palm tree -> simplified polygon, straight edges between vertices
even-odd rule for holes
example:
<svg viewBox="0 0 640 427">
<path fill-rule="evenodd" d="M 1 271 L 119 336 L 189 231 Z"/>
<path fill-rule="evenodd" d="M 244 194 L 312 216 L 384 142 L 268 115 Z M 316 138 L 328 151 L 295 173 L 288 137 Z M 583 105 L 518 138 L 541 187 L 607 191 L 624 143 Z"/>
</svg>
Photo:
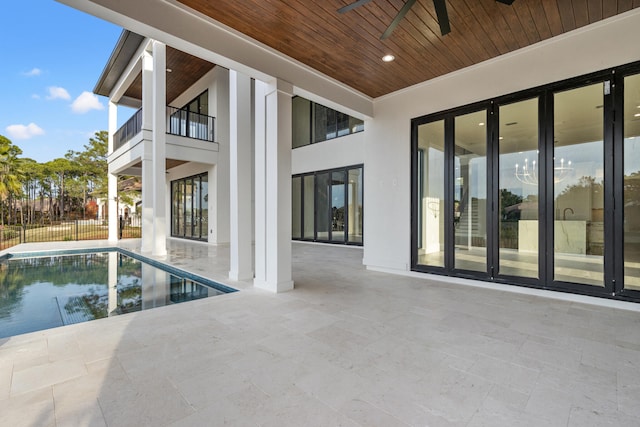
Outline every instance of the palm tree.
<svg viewBox="0 0 640 427">
<path fill-rule="evenodd" d="M 21 175 L 18 156 L 22 154 L 22 150 L 16 146 L 6 137 L 0 135 L 0 202 L 3 203 L 8 200 L 10 202 L 13 197 L 20 194 L 22 188 L 21 181 Z M 0 209 L 0 223 L 4 225 L 4 208 Z M 11 209 L 9 209 L 9 222 L 11 219 Z"/>
</svg>

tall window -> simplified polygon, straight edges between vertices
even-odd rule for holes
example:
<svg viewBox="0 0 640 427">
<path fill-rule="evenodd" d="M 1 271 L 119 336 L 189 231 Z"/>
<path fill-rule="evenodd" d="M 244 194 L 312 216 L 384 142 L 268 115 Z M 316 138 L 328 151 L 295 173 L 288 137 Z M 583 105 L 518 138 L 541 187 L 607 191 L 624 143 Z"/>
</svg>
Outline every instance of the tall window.
<svg viewBox="0 0 640 427">
<path fill-rule="evenodd" d="M 363 241 L 363 166 L 358 166 L 349 167 L 293 176 L 292 181 L 292 239 L 303 240 L 361 245 Z"/>
<path fill-rule="evenodd" d="M 293 139 L 292 144 L 294 148 L 328 140 L 362 131 L 364 130 L 364 122 L 349 115 L 329 108 L 300 97 L 294 97 L 292 101 L 292 131 Z"/>
<path fill-rule="evenodd" d="M 173 107 L 168 107 L 170 112 L 167 133 L 201 140 L 214 141 L 214 118 L 208 116 L 208 91 L 205 91 L 181 108 Z"/>
<path fill-rule="evenodd" d="M 208 173 L 202 174 L 177 180 L 171 182 L 171 235 L 174 237 L 179 237 L 206 241 L 208 234 Z"/>
</svg>

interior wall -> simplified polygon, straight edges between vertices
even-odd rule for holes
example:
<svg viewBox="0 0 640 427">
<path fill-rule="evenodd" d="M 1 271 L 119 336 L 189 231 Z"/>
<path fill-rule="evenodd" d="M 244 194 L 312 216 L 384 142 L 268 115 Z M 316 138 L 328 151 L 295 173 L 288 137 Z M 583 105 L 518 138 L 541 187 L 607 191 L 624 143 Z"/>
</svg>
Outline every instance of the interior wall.
<svg viewBox="0 0 640 427">
<path fill-rule="evenodd" d="M 410 270 L 410 235 L 411 231 L 410 186 L 411 181 L 410 146 L 411 142 L 410 129 L 411 119 L 499 96 L 640 60 L 640 51 L 634 42 L 640 38 L 640 10 L 637 9 L 520 50 L 374 100 L 374 119 L 366 124 L 367 129 L 364 151 L 365 172 L 364 176 L 365 226 L 364 262 L 369 268 L 389 270 Z"/>
</svg>

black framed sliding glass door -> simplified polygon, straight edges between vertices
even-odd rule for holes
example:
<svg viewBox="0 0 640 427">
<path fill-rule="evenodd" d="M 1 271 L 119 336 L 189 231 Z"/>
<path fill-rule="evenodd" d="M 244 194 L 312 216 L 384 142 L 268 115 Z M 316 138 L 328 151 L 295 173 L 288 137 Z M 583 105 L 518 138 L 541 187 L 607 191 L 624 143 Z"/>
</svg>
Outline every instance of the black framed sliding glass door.
<svg viewBox="0 0 640 427">
<path fill-rule="evenodd" d="M 203 174 L 172 181 L 171 186 L 171 236 L 206 241 L 208 237 L 208 174 Z"/>
<path fill-rule="evenodd" d="M 640 63 L 636 63 L 419 118 L 412 120 L 411 197 L 411 270 L 629 300 L 640 301 L 640 123 Z"/>
<path fill-rule="evenodd" d="M 621 176 L 615 176 L 621 181 L 622 193 L 620 198 L 623 206 L 619 210 L 622 214 L 622 218 L 616 217 L 616 222 L 619 226 L 617 231 L 623 235 L 621 247 L 623 254 L 620 274 L 624 277 L 616 290 L 638 296 L 640 292 L 640 74 L 632 74 L 621 77 L 624 96 L 621 106 L 624 112 L 622 123 L 623 128 L 619 133 L 624 142 L 621 146 L 623 153 L 618 155 L 615 159 L 622 158 L 622 161 L 616 163 L 616 170 L 621 171 Z"/>
<path fill-rule="evenodd" d="M 539 214 L 539 202 L 540 188 L 544 174 L 541 170 L 541 160 L 539 150 L 539 127 L 538 122 L 540 103 L 539 97 L 502 104 L 497 107 L 498 132 L 497 137 L 497 195 L 497 212 L 494 216 L 497 223 L 497 275 L 522 277 L 539 279 L 539 253 L 540 249 L 539 238 L 540 227 Z"/>
<path fill-rule="evenodd" d="M 482 272 L 487 273 L 487 128 L 486 124 L 487 114 L 486 110 L 455 116 L 453 133 L 454 139 L 454 177 L 453 184 L 454 222 L 454 269 Z"/>
<path fill-rule="evenodd" d="M 363 203 L 363 169 L 361 165 L 322 171 L 292 176 L 292 239 L 297 240 L 302 240 L 331 243 L 362 245 L 363 241 L 364 208 Z"/>
<path fill-rule="evenodd" d="M 553 98 L 553 157 L 549 163 L 548 174 L 552 177 L 553 193 L 553 215 L 553 235 L 548 237 L 553 239 L 553 281 L 574 283 L 604 287 L 605 283 L 604 271 L 605 237 L 604 151 L 604 81 L 589 85 L 554 93 Z"/>
</svg>

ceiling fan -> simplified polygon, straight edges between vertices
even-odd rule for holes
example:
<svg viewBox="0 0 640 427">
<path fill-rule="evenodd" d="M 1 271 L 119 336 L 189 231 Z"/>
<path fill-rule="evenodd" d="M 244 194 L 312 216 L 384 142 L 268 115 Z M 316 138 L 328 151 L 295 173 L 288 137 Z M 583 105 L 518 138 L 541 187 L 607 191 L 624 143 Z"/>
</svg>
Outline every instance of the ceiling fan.
<svg viewBox="0 0 640 427">
<path fill-rule="evenodd" d="M 445 0 L 433 0 L 438 22 L 443 36 L 447 34 L 451 31 Z M 406 14 L 416 2 L 416 0 L 407 0 L 404 5 L 379 39 L 383 40 L 389 37 Z M 370 2 L 371 0 L 358 0 L 337 10 L 339 13 L 344 13 Z M 496 0 L 496 1 L 510 6 L 515 0 Z"/>
</svg>

